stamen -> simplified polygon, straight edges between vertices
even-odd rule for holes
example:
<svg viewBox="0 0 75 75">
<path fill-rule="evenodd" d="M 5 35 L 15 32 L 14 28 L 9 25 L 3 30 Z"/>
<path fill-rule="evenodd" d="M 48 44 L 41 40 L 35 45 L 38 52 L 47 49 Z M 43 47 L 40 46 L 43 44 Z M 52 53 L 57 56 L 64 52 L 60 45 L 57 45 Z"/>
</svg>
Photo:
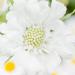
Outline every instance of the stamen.
<svg viewBox="0 0 75 75">
<path fill-rule="evenodd" d="M 9 62 L 5 63 L 4 67 L 6 72 L 11 72 L 15 70 L 15 63 L 12 61 L 7 61 Z"/>
<path fill-rule="evenodd" d="M 24 35 L 24 42 L 25 42 L 29 45 L 33 46 L 34 47 L 38 47 L 42 44 L 44 37 L 45 32 L 44 31 L 42 28 L 37 28 L 29 27 L 26 31 Z"/>
</svg>

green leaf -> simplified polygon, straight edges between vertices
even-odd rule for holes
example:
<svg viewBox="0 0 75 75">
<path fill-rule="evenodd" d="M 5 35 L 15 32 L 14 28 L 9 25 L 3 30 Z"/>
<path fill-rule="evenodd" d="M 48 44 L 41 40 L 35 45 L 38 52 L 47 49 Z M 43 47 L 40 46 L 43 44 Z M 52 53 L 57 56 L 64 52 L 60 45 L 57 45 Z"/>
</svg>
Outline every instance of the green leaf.
<svg viewBox="0 0 75 75">
<path fill-rule="evenodd" d="M 68 7 L 67 5 L 68 11 L 69 13 L 73 11 L 75 8 L 75 0 L 69 0 L 69 2 Z"/>
<path fill-rule="evenodd" d="M 2 13 L 0 16 L 0 24 L 4 22 L 6 23 L 7 22 L 6 17 L 6 13 Z"/>
</svg>

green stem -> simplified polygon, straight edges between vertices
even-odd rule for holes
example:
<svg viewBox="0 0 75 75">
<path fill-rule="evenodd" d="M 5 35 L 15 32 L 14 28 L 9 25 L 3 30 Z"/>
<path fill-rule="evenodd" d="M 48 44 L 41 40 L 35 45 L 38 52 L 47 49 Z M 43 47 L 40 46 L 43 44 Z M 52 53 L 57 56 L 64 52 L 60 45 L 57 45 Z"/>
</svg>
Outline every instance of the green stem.
<svg viewBox="0 0 75 75">
<path fill-rule="evenodd" d="M 5 62 L 5 63 L 9 61 L 13 56 L 13 55 L 9 57 Z"/>
<path fill-rule="evenodd" d="M 75 8 L 72 12 L 66 15 L 62 18 L 60 19 L 64 21 L 71 17 L 75 12 Z"/>
</svg>

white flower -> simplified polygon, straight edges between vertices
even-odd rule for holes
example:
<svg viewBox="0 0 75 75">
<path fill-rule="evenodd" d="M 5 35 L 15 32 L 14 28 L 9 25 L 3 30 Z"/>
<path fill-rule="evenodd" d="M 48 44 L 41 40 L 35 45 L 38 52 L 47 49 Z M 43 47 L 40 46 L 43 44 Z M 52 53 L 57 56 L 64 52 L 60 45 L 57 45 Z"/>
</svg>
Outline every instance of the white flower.
<svg viewBox="0 0 75 75">
<path fill-rule="evenodd" d="M 25 51 L 26 53 L 26 51 L 35 56 L 36 56 L 36 57 L 43 65 L 49 73 L 50 70 L 52 70 L 60 64 L 61 60 L 60 61 L 60 56 L 61 56 L 65 57 L 63 55 L 67 56 L 67 55 L 72 53 L 68 50 L 70 50 L 67 44 L 64 39 L 63 34 L 62 36 L 63 29 L 65 25 L 64 24 L 64 23 L 59 19 L 63 17 L 66 12 L 66 7 L 61 3 L 55 0 L 52 0 L 52 3 L 50 8 L 49 9 L 48 2 L 46 1 L 42 1 L 38 2 L 37 0 L 31 0 L 25 1 L 27 0 L 22 0 L 17 2 L 17 0 L 15 0 L 14 6 L 14 10 L 16 14 L 15 16 L 14 16 L 12 12 L 9 13 L 7 17 L 9 21 L 7 24 L 8 25 L 4 25 L 0 26 L 0 32 L 2 32 L 6 35 L 1 35 L 0 39 L 1 37 L 0 43 L 1 41 L 0 48 L 1 53 L 5 54 L 9 54 L 12 55 L 16 52 L 16 48 L 20 48 L 21 51 Z M 21 59 L 22 57 L 25 61 L 23 62 L 25 63 L 26 59 L 29 59 L 28 60 L 28 62 L 30 62 L 30 60 L 27 56 L 25 60 L 21 55 Z M 31 65 L 34 67 L 33 69 L 35 68 L 34 65 L 36 65 L 37 68 L 37 66 L 36 64 Z M 15 17 L 16 15 L 18 15 L 17 16 L 17 22 Z M 30 69 L 32 73 L 34 70 L 33 71 Z M 24 64 L 22 64 L 26 66 L 25 67 L 27 66 Z M 19 23 L 17 23 L 18 20 Z M 29 66 L 28 70 L 30 68 Z M 30 66 L 30 63 L 27 64 L 29 64 Z M 18 53 L 18 50 L 17 51 Z"/>
<path fill-rule="evenodd" d="M 22 34 L 24 38 L 24 40 L 23 40 L 25 44 L 26 50 L 28 49 L 29 50 L 34 49 L 31 47 L 35 46 L 39 46 L 40 47 L 36 48 L 36 51 L 41 51 L 39 50 L 43 51 L 42 50 L 47 53 L 48 52 L 54 51 L 55 50 L 61 55 L 65 55 L 67 54 L 65 53 L 70 54 L 71 50 L 70 52 L 71 48 L 70 50 L 66 41 L 65 43 L 64 37 L 62 35 L 63 30 L 65 27 L 63 26 L 65 26 L 63 22 L 59 19 L 63 17 L 66 12 L 66 7 L 61 3 L 55 0 L 52 0 L 51 7 L 48 6 L 48 1 L 41 0 L 43 1 L 31 0 L 32 1 L 28 0 L 22 0 L 21 2 L 17 2 L 17 0 L 16 0 L 14 4 L 14 9 L 17 16 L 17 20 L 18 20 L 23 29 L 21 30 L 24 30 L 23 34 Z M 40 33 L 42 34 L 40 36 L 39 32 Z M 39 29 L 40 32 L 37 31 Z M 40 39 L 38 38 L 41 37 Z M 32 33 L 29 33 L 30 32 Z M 36 33 L 33 33 L 34 32 Z"/>
<path fill-rule="evenodd" d="M 14 4 L 14 9 L 17 9 L 14 11 L 18 14 L 16 14 L 18 18 L 17 20 L 21 22 L 19 22 L 20 24 L 19 26 L 16 21 L 14 16 L 13 16 L 12 12 L 9 12 L 8 16 L 7 17 L 9 21 L 7 26 L 0 26 L 0 31 L 6 34 L 6 36 L 4 35 L 7 39 L 8 37 L 9 42 L 13 43 L 13 46 L 17 47 L 20 46 L 29 51 L 31 51 L 31 49 L 36 49 L 36 51 L 42 51 L 42 49 L 44 53 L 45 52 L 54 51 L 52 50 L 50 45 L 52 44 L 54 39 L 57 40 L 55 39 L 59 39 L 62 31 L 63 26 L 64 28 L 64 23 L 60 20 L 58 19 L 64 16 L 62 15 L 64 15 L 66 11 L 66 7 L 61 3 L 55 0 L 52 1 L 51 8 L 48 7 L 48 2 L 46 1 L 39 2 L 36 0 L 31 0 L 30 2 L 30 0 L 25 2 L 24 1 L 22 2 L 21 0 L 20 4 L 19 3 L 18 1 L 16 5 L 16 1 Z M 20 9 L 18 5 L 23 4 L 22 3 L 27 3 L 26 5 L 24 4 L 21 8 L 20 6 Z M 33 9 L 35 10 L 37 11 L 33 11 Z M 43 7 L 46 9 L 41 8 Z M 15 39 L 12 38 L 15 37 Z M 35 8 L 30 8 L 33 7 Z M 56 9 L 57 6 L 57 11 Z M 60 9 L 60 13 L 59 11 Z M 56 11 L 56 15 L 55 13 Z M 12 22 L 12 26 L 11 24 Z M 18 9 L 17 7 L 18 6 Z"/>
<path fill-rule="evenodd" d="M 39 53 L 48 53 L 46 54 L 53 52 L 58 54 L 59 55 L 63 55 L 63 54 L 67 55 L 64 53 L 68 53 L 70 52 L 66 51 L 70 49 L 65 46 L 66 44 L 62 37 L 62 33 L 64 25 L 64 23 L 59 19 L 64 15 L 66 11 L 66 7 L 61 3 L 55 0 L 52 0 L 52 3 L 50 9 L 48 6 L 48 2 L 46 1 L 42 1 L 38 2 L 37 0 L 26 1 L 26 3 L 24 0 L 20 2 L 15 2 L 14 5 L 14 9 L 18 18 L 16 19 L 18 20 L 20 24 L 17 24 L 15 18 L 12 14 L 11 11 L 9 14 L 7 18 L 9 19 L 8 25 L 4 26 L 0 26 L 0 31 L 4 33 L 5 33 L 4 38 L 1 38 L 5 40 L 1 40 L 2 44 L 0 45 L 1 51 L 6 52 L 12 54 L 10 53 L 14 52 L 13 48 L 14 49 L 18 47 L 22 47 L 24 49 L 22 50 L 27 50 L 36 54 Z M 14 0 L 16 1 L 18 0 Z M 44 10 L 43 8 L 44 6 Z M 10 16 L 11 14 L 11 18 Z M 5 44 L 5 48 L 4 46 Z M 4 51 L 5 50 L 7 51 Z"/>
<path fill-rule="evenodd" d="M 60 32 L 62 32 L 62 28 L 64 25 L 62 21 L 58 19 L 60 19 L 64 15 L 66 11 L 66 7 L 61 3 L 55 0 L 52 0 L 52 3 L 50 8 L 49 9 L 48 2 L 49 1 L 43 1 L 45 0 L 38 2 L 40 1 L 35 0 L 31 0 L 30 2 L 30 0 L 26 1 L 27 0 L 22 0 L 21 2 L 17 2 L 17 0 L 16 0 L 14 4 L 14 9 L 18 19 L 17 19 L 21 25 L 21 27 L 20 27 L 23 32 L 21 32 L 22 40 L 24 43 L 26 50 L 28 49 L 29 50 L 34 49 L 32 48 L 37 49 L 38 49 L 37 51 L 44 49 L 46 49 L 43 51 L 46 52 L 45 50 L 48 49 L 48 51 L 51 50 L 50 46 L 51 42 L 53 42 L 52 38 L 53 39 L 58 37 L 54 37 L 56 36 L 58 35 L 59 38 L 61 34 Z"/>
</svg>

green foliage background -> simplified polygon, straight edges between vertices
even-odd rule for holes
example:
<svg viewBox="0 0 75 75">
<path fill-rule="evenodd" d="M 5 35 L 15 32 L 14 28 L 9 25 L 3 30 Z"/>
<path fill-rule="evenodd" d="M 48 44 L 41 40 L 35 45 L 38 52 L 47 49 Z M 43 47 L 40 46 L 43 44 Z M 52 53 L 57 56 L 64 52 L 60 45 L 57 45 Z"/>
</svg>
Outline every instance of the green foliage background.
<svg viewBox="0 0 75 75">
<path fill-rule="evenodd" d="M 72 12 L 75 8 L 75 0 L 69 0 L 69 4 L 67 5 L 68 11 L 68 12 Z"/>
</svg>

